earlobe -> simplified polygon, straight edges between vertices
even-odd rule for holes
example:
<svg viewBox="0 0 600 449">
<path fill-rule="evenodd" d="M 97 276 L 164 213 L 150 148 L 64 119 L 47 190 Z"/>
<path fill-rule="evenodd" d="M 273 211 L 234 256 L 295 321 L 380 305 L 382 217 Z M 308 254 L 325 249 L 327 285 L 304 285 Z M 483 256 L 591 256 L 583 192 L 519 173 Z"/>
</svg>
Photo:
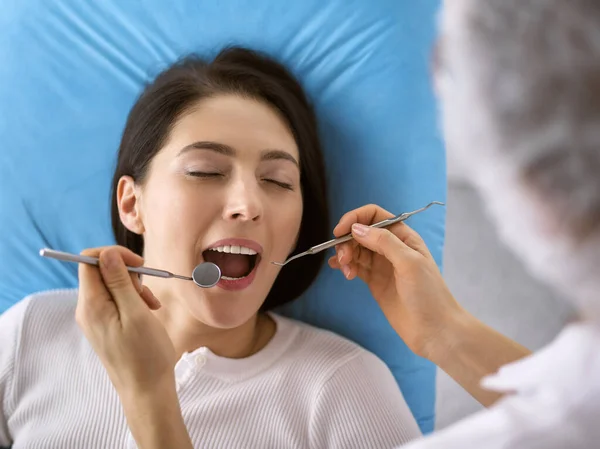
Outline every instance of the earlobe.
<svg viewBox="0 0 600 449">
<path fill-rule="evenodd" d="M 120 219 L 124 226 L 130 231 L 141 235 L 145 230 L 143 223 L 140 207 L 141 204 L 139 200 L 139 186 L 137 186 L 134 179 L 130 176 L 124 176 L 120 178 L 117 187 L 117 193 L 116 197 Z"/>
</svg>

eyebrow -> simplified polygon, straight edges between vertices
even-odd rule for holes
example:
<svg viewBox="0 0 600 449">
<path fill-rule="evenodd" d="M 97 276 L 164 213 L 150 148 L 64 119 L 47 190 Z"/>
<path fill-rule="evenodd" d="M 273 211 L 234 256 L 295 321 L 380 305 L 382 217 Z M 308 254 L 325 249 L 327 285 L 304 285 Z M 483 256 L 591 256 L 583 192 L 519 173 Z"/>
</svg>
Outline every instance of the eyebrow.
<svg viewBox="0 0 600 449">
<path fill-rule="evenodd" d="M 236 157 L 237 152 L 234 148 L 228 145 L 211 141 L 199 141 L 188 145 L 179 151 L 178 156 L 193 150 L 203 150 L 210 151 L 230 157 Z M 267 149 L 261 152 L 261 161 L 278 160 L 285 160 L 291 162 L 299 168 L 299 162 L 291 154 L 286 151 L 275 149 Z"/>
</svg>

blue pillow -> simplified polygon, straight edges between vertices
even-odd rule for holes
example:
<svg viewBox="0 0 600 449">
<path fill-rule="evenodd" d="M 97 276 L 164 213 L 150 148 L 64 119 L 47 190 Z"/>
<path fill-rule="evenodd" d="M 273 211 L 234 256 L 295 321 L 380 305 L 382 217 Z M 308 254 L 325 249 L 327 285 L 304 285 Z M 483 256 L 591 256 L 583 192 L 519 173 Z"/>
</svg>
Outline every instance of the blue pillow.
<svg viewBox="0 0 600 449">
<path fill-rule="evenodd" d="M 114 0 L 101 2 L 24 0 L 4 2 L 0 23 L 0 313 L 29 293 L 46 289 L 77 286 L 77 266 L 40 258 L 37 251 L 43 246 L 77 253 L 84 248 L 114 243 L 109 224 L 109 184 L 120 137 L 128 112 L 144 84 L 181 55 L 193 52 L 210 57 L 226 45 L 237 44 L 267 52 L 289 66 L 304 85 L 317 110 L 328 168 L 334 223 L 346 211 L 373 201 L 396 213 L 416 209 L 433 200 L 446 201 L 445 152 L 436 132 L 435 107 L 429 79 L 429 52 L 433 40 L 438 0 L 401 1 L 391 0 L 282 2 L 278 0 L 200 2 L 195 0 L 128 2 Z M 294 304 L 284 309 L 286 314 L 349 337 L 381 357 L 389 365 L 424 433 L 434 429 L 435 366 L 411 353 L 391 328 L 361 281 L 346 282 L 339 273 L 326 268 L 312 289 Z M 410 224 L 420 232 L 441 266 L 445 218 L 445 208 L 436 207 L 411 219 Z"/>
</svg>

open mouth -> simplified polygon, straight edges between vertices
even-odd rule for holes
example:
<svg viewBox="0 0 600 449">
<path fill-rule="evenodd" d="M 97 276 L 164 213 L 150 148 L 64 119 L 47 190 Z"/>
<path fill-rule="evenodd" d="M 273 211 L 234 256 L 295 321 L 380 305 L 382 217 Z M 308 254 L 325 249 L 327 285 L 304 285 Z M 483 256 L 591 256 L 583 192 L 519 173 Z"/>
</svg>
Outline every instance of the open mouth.
<svg viewBox="0 0 600 449">
<path fill-rule="evenodd" d="M 220 268 L 222 275 L 221 279 L 228 281 L 240 281 L 247 277 L 254 271 L 260 260 L 260 254 L 253 250 L 247 247 L 235 245 L 222 245 L 205 250 L 202 254 L 205 261 L 214 263 Z"/>
</svg>

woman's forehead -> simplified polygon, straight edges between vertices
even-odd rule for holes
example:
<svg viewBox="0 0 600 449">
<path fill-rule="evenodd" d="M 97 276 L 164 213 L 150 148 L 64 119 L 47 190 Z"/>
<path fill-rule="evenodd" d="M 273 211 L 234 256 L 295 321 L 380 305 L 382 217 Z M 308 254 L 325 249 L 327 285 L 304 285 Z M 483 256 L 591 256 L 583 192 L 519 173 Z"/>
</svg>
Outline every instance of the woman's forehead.
<svg viewBox="0 0 600 449">
<path fill-rule="evenodd" d="M 180 118 L 174 125 L 171 131 L 167 145 L 172 151 L 179 153 L 181 149 L 196 142 L 212 142 L 233 148 L 239 152 L 274 150 L 280 150 L 290 152 L 297 160 L 298 156 L 298 149 L 292 133 L 283 119 L 270 107 L 261 102 L 251 99 L 231 95 L 229 96 L 219 96 L 203 100 Z"/>
</svg>

